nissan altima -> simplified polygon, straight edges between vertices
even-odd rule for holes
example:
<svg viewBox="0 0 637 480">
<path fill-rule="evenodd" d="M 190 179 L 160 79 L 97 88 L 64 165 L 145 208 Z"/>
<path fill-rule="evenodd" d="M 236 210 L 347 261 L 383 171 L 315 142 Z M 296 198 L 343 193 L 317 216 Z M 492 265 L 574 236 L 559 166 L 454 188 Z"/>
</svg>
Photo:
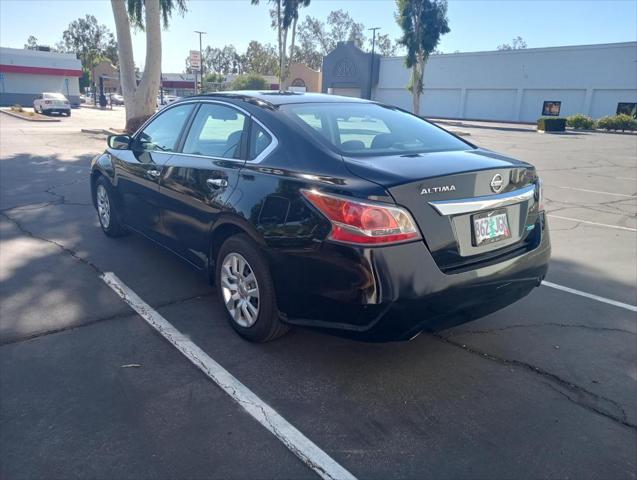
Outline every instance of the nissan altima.
<svg viewBox="0 0 637 480">
<path fill-rule="evenodd" d="M 134 134 L 109 136 L 107 151 L 93 159 L 89 183 L 103 233 L 114 238 L 132 230 L 163 246 L 209 276 L 233 328 L 244 338 L 256 342 L 273 340 L 295 325 L 343 331 L 352 336 L 377 341 L 410 339 L 424 330 L 435 331 L 475 319 L 514 303 L 539 285 L 546 274 L 550 253 L 550 240 L 542 196 L 542 184 L 533 166 L 475 145 L 397 107 L 356 99 L 329 95 L 276 92 L 229 92 L 190 97 L 163 108 Z"/>
</svg>

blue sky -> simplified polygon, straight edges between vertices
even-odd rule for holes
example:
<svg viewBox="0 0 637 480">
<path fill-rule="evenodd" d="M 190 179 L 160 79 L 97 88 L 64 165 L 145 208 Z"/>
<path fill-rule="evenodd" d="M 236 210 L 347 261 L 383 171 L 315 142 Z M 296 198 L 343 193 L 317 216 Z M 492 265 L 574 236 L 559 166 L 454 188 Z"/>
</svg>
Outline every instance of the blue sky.
<svg viewBox="0 0 637 480">
<path fill-rule="evenodd" d="M 449 17 L 451 33 L 443 37 L 440 48 L 443 52 L 492 50 L 520 34 L 530 47 L 538 47 L 633 41 L 637 40 L 637 0 L 449 0 Z M 249 0 L 189 0 L 189 10 L 183 17 L 175 16 L 169 30 L 163 32 L 164 50 L 162 64 L 163 72 L 181 72 L 189 50 L 198 48 L 198 38 L 192 30 L 201 30 L 209 32 L 204 38 L 204 45 L 220 46 L 233 43 L 240 51 L 244 50 L 250 40 L 275 43 L 275 33 L 270 29 L 267 2 L 263 0 L 261 6 L 251 6 Z M 41 43 L 53 45 L 61 39 L 61 33 L 72 20 L 90 13 L 115 32 L 109 0 L 0 0 L 0 46 L 22 48 L 28 36 L 33 33 Z M 302 11 L 302 17 L 308 14 L 325 20 L 330 10 L 346 9 L 354 19 L 368 27 L 377 26 L 394 39 L 401 34 L 394 20 L 395 2 L 391 0 L 313 0 L 310 6 Z M 143 67 L 144 51 L 144 38 L 142 33 L 134 36 L 135 61 Z"/>
</svg>

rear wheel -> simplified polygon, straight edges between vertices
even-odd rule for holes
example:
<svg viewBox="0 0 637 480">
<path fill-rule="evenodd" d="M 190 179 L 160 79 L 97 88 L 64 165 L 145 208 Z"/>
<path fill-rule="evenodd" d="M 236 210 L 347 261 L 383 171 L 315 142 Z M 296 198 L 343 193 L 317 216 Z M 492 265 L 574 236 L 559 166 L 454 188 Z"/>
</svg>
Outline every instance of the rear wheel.
<svg viewBox="0 0 637 480">
<path fill-rule="evenodd" d="M 125 234 L 125 230 L 119 220 L 115 207 L 112 191 L 112 187 L 104 177 L 99 177 L 96 183 L 95 196 L 95 202 L 97 210 L 99 222 L 103 231 L 107 236 L 116 237 Z"/>
<path fill-rule="evenodd" d="M 218 296 L 224 307 L 230 323 L 237 333 L 247 340 L 255 342 L 266 342 L 281 336 L 288 331 L 289 327 L 281 322 L 276 302 L 274 286 L 272 281 L 267 263 L 256 245 L 247 235 L 239 234 L 228 239 L 224 242 L 219 251 L 215 268 L 215 274 Z"/>
</svg>

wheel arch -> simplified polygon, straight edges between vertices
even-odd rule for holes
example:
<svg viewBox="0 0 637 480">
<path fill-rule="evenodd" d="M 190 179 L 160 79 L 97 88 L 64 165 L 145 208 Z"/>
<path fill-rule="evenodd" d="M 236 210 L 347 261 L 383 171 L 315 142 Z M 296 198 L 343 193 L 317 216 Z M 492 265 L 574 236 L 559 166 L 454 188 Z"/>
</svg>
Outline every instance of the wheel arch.
<svg viewBox="0 0 637 480">
<path fill-rule="evenodd" d="M 97 181 L 101 177 L 106 177 L 113 188 L 114 186 L 114 167 L 111 156 L 107 153 L 103 153 L 93 159 L 90 175 L 90 180 L 91 196 L 94 206 L 96 206 L 95 190 Z"/>
<path fill-rule="evenodd" d="M 238 234 L 245 234 L 260 246 L 265 246 L 265 241 L 254 226 L 244 219 L 234 215 L 226 215 L 219 219 L 211 228 L 209 244 L 208 267 L 208 273 L 211 284 L 214 284 L 214 273 L 217 254 L 223 243 L 229 238 Z"/>
</svg>

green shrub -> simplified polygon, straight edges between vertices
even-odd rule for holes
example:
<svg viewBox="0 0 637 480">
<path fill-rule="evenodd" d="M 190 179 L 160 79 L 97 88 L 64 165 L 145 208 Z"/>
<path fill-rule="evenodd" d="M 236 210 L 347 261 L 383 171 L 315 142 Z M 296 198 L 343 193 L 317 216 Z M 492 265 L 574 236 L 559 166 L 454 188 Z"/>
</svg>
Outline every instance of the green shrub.
<svg viewBox="0 0 637 480">
<path fill-rule="evenodd" d="M 566 119 L 561 117 L 541 117 L 537 122 L 537 129 L 543 131 L 549 132 L 560 131 L 565 131 L 566 123 Z"/>
<path fill-rule="evenodd" d="M 267 83 L 264 77 L 260 75 L 256 74 L 247 74 L 245 75 L 240 75 L 232 82 L 231 87 L 232 90 L 263 90 L 267 88 Z"/>
<path fill-rule="evenodd" d="M 628 130 L 630 131 L 637 130 L 637 121 L 629 115 L 623 114 L 615 115 L 608 116 L 601 118 L 597 122 L 597 127 L 609 131 L 615 131 L 619 130 L 624 131 Z"/>
<path fill-rule="evenodd" d="M 21 105 L 17 104 L 14 104 L 10 109 L 11 111 L 18 112 L 23 112 L 23 109 Z"/>
<path fill-rule="evenodd" d="M 567 125 L 572 128 L 577 129 L 593 129 L 596 123 L 589 117 L 582 114 L 578 114 L 567 117 Z"/>
</svg>

